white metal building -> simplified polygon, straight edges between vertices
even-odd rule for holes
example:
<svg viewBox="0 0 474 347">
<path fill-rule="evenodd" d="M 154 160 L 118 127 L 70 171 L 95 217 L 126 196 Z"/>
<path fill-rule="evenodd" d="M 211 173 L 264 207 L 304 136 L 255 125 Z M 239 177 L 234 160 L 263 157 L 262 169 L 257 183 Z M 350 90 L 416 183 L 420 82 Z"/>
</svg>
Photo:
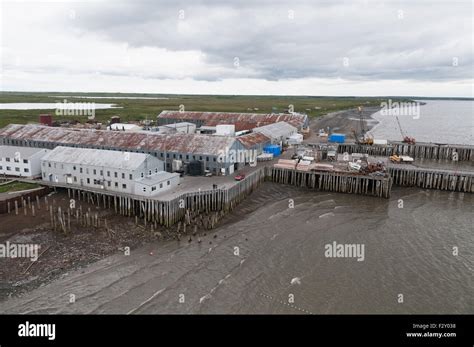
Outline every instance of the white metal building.
<svg viewBox="0 0 474 347">
<path fill-rule="evenodd" d="M 149 176 L 143 178 L 136 181 L 135 186 L 135 195 L 152 196 L 168 190 L 178 185 L 180 181 L 180 175 L 176 173 L 160 172 L 159 173 Z"/>
<path fill-rule="evenodd" d="M 297 133 L 297 128 L 291 125 L 286 122 L 278 122 L 260 127 L 258 127 L 253 129 L 253 132 L 261 133 L 265 135 L 271 139 L 272 144 L 285 144 L 288 142 L 288 138 Z"/>
<path fill-rule="evenodd" d="M 0 146 L 0 174 L 5 175 L 30 178 L 41 176 L 41 165 L 40 160 L 49 150 L 40 148 L 13 146 Z"/>
<path fill-rule="evenodd" d="M 142 180 L 148 177 L 155 177 L 164 171 L 164 162 L 149 154 L 130 152 L 66 147 L 58 146 L 53 150 L 46 154 L 41 160 L 42 179 L 46 181 L 57 183 L 67 186 L 85 187 L 106 190 L 123 193 L 142 195 L 154 195 L 155 191 L 151 194 L 146 191 L 136 189 L 135 185 Z M 166 186 L 176 185 L 179 181 L 179 174 L 178 179 L 174 179 Z"/>
</svg>

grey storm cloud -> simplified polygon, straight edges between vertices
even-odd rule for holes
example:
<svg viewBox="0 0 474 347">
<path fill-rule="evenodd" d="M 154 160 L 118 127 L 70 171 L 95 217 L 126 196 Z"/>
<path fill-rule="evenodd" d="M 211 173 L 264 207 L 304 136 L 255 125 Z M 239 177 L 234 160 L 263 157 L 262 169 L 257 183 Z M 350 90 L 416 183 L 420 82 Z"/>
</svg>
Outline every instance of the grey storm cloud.
<svg viewBox="0 0 474 347">
<path fill-rule="evenodd" d="M 195 1 L 183 2 L 161 1 L 121 1 L 109 3 L 78 4 L 76 19 L 70 28 L 80 33 L 92 33 L 100 35 L 113 42 L 124 43 L 131 47 L 152 47 L 175 51 L 201 51 L 206 63 L 216 68 L 192 77 L 196 79 L 215 80 L 224 78 L 247 77 L 271 80 L 312 77 L 360 80 L 385 79 L 434 80 L 455 80 L 471 78 L 473 66 L 471 2 L 390 1 L 386 2 L 365 1 L 343 2 L 294 1 L 286 3 L 278 1 L 233 1 L 231 5 L 221 1 Z"/>
</svg>

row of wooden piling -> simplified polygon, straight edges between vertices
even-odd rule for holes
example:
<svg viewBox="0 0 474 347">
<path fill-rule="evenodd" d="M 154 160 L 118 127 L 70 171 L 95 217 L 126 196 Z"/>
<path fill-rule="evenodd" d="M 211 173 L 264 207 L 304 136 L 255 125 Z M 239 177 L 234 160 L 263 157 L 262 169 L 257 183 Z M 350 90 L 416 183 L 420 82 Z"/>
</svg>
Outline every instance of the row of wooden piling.
<svg viewBox="0 0 474 347">
<path fill-rule="evenodd" d="M 393 180 L 393 184 L 406 187 L 416 187 L 452 191 L 474 193 L 474 173 L 468 172 L 458 172 L 451 170 L 446 170 L 426 169 L 414 167 L 408 167 L 399 166 L 395 167 L 390 167 L 389 172 Z"/>
<path fill-rule="evenodd" d="M 125 216 L 134 217 L 142 219 L 145 226 L 149 223 L 163 225 L 168 227 L 187 217 L 188 219 L 193 218 L 202 213 L 208 214 L 212 211 L 227 211 L 231 210 L 241 201 L 260 185 L 265 180 L 265 172 L 263 167 L 248 175 L 244 180 L 239 182 L 228 188 L 201 190 L 194 192 L 184 193 L 170 200 L 161 200 L 154 198 L 145 198 L 136 196 L 118 195 L 112 192 L 97 192 L 68 188 L 68 196 L 76 201 L 83 201 L 107 208 L 114 209 L 116 213 Z"/>
<path fill-rule="evenodd" d="M 267 169 L 267 180 L 273 182 L 294 185 L 300 187 L 305 187 L 322 191 L 326 191 L 373 196 L 378 197 L 389 198 L 391 190 L 391 177 L 359 175 L 350 173 L 330 172 L 309 172 L 299 171 L 292 169 L 288 169 L 269 167 Z"/>
<path fill-rule="evenodd" d="M 474 146 L 464 145 L 438 145 L 430 143 L 424 143 L 410 144 L 399 142 L 391 142 L 386 145 L 375 145 L 341 144 L 338 145 L 338 153 L 364 153 L 373 156 L 390 156 L 394 154 L 403 155 L 407 155 L 417 159 L 430 159 L 439 160 L 462 161 L 474 161 Z"/>
</svg>

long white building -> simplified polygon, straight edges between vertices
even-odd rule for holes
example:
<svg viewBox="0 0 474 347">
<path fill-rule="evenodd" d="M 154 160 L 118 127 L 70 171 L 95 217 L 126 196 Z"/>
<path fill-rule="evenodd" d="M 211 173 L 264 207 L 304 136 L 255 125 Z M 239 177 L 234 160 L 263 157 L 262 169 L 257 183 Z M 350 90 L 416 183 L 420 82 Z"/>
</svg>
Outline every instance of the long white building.
<svg viewBox="0 0 474 347">
<path fill-rule="evenodd" d="M 41 165 L 40 160 L 49 150 L 40 148 L 13 146 L 0 146 L 0 174 L 4 175 L 31 178 L 41 176 Z"/>
<path fill-rule="evenodd" d="M 146 196 L 152 196 L 176 186 L 179 182 L 179 174 L 169 174 L 163 171 L 165 163 L 152 155 L 141 153 L 66 147 L 58 146 L 43 157 L 41 161 L 42 180 L 57 183 L 66 186 L 86 187 L 116 192 Z"/>
</svg>

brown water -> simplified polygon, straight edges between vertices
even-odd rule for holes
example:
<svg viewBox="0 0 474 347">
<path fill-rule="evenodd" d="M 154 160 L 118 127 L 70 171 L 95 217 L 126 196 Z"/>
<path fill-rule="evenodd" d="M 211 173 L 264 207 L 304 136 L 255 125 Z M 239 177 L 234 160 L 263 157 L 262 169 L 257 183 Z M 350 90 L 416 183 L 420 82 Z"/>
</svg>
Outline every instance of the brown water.
<svg viewBox="0 0 474 347">
<path fill-rule="evenodd" d="M 130 256 L 116 255 L 34 291 L 25 296 L 0 303 L 0 312 L 43 313 L 346 313 L 474 313 L 474 287 L 473 196 L 468 194 L 416 189 L 395 189 L 390 200 L 342 194 L 317 192 L 268 183 L 259 189 L 236 210 L 214 234 L 205 236 L 202 242 L 175 241 L 152 245 L 133 251 Z M 332 242 L 364 244 L 366 258 L 360 262 L 353 258 L 326 258 L 324 246 Z M 76 303 L 69 303 L 70 294 L 76 294 Z M 459 256 L 453 256 L 453 247 L 459 247 Z M 288 209 L 289 199 L 294 199 L 294 208 Z M 398 303 L 398 294 L 403 294 L 404 303 Z M 403 208 L 399 208 L 399 199 L 403 199 Z M 294 295 L 294 302 L 289 302 L 290 295 Z M 240 255 L 234 255 L 236 246 Z"/>
</svg>

